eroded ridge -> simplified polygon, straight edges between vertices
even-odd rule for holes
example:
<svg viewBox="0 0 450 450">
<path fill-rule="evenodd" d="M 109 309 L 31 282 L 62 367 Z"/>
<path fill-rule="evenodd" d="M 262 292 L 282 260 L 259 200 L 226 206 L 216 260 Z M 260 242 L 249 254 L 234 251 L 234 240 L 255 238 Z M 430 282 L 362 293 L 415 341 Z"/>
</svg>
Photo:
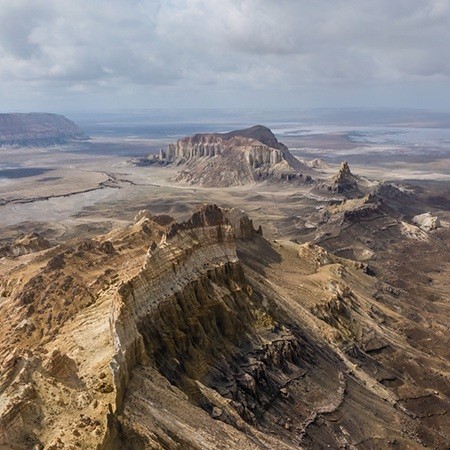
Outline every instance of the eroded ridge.
<svg viewBox="0 0 450 450">
<path fill-rule="evenodd" d="M 141 211 L 130 226 L 90 240 L 78 240 L 47 248 L 31 248 L 29 253 L 4 259 L 6 269 L 1 282 L 1 312 L 11 318 L 2 330 L 0 353 L 4 359 L 0 381 L 0 443 L 18 448 L 72 449 L 80 447 L 106 449 L 187 448 L 202 449 L 237 448 L 241 449 L 346 448 L 445 448 L 448 403 L 448 363 L 437 355 L 425 353 L 408 338 L 412 323 L 401 303 L 402 294 L 369 273 L 367 264 L 343 259 L 315 245 L 267 241 L 244 213 L 236 209 L 226 210 L 213 205 L 200 205 L 187 221 L 176 223 L 170 216 Z"/>
</svg>

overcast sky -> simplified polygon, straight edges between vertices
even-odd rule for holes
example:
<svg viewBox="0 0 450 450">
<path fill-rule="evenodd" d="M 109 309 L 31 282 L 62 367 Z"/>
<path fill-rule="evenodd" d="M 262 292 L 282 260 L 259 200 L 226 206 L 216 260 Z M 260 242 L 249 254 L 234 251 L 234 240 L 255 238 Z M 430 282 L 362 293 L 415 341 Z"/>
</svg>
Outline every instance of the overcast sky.
<svg viewBox="0 0 450 450">
<path fill-rule="evenodd" d="M 188 107 L 249 107 L 256 108 L 368 106 L 411 107 L 450 110 L 450 0 L 65 0 L 0 0 L 0 111 L 58 111 L 109 110 L 121 108 Z"/>
</svg>

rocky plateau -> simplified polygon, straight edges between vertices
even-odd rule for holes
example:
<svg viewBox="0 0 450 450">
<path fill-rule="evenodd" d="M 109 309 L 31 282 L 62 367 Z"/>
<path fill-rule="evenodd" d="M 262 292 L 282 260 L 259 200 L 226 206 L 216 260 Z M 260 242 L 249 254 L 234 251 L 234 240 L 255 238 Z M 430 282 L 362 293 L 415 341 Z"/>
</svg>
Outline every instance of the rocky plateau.
<svg viewBox="0 0 450 450">
<path fill-rule="evenodd" d="M 0 114 L 0 146 L 26 146 L 49 145 L 60 144 L 65 143 L 71 140 L 86 139 L 84 132 L 72 121 L 61 115 L 45 113 L 9 113 L 7 114 Z"/>
<path fill-rule="evenodd" d="M 207 187 L 224 187 L 237 186 L 262 181 L 311 183 L 314 172 L 310 167 L 293 156 L 285 145 L 279 142 L 269 128 L 259 125 L 247 129 L 234 131 L 227 133 L 201 134 L 180 139 L 175 143 L 168 146 L 166 150 L 160 150 L 159 155 L 151 155 L 147 158 L 135 160 L 138 165 L 173 165 L 180 168 L 174 181 L 182 181 L 192 184 Z"/>
<path fill-rule="evenodd" d="M 4 182 L 8 200 L 1 206 L 11 215 L 43 210 L 54 213 L 87 200 L 60 224 L 59 215 L 40 223 L 22 219 L 4 228 L 0 246 L 0 313 L 4 319 L 0 328 L 0 450 L 108 450 L 343 449 L 448 450 L 450 439 L 450 303 L 450 218 L 447 187 L 376 181 L 359 175 L 360 166 L 334 165 L 320 158 L 304 164 L 265 127 L 259 126 L 228 133 L 201 134 L 181 139 L 156 155 L 134 160 L 135 166 L 122 159 L 108 157 L 102 173 L 85 154 L 70 154 L 70 165 L 83 161 L 74 189 L 56 190 L 72 176 L 72 168 Z"/>
</svg>

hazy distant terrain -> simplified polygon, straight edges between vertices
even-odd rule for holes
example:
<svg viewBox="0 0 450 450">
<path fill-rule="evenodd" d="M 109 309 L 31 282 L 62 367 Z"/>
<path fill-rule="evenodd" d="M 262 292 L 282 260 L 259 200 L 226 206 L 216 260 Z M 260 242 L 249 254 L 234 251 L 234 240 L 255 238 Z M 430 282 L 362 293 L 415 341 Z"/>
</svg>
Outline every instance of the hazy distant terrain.
<svg viewBox="0 0 450 450">
<path fill-rule="evenodd" d="M 124 218 L 126 211 L 135 211 L 156 199 L 157 209 L 166 202 L 173 202 L 170 207 L 174 212 L 186 210 L 185 202 L 193 202 L 191 189 L 181 185 L 167 185 L 168 172 L 157 168 L 138 168 L 128 162 L 131 158 L 154 153 L 181 137 L 203 132 L 223 132 L 257 123 L 263 123 L 273 130 L 279 140 L 287 145 L 295 156 L 308 160 L 320 158 L 331 165 L 321 169 L 326 177 L 335 172 L 340 161 L 347 160 L 354 172 L 377 180 L 416 181 L 421 185 L 429 184 L 439 191 L 447 189 L 450 172 L 450 128 L 443 128 L 449 115 L 420 113 L 415 117 L 413 111 L 387 112 L 385 117 L 382 111 L 314 111 L 309 113 L 288 111 L 261 112 L 188 110 L 171 112 L 157 111 L 74 117 L 82 130 L 93 138 L 89 141 L 60 146 L 16 150 L 5 148 L 1 149 L 0 170 L 0 200 L 4 205 L 0 226 L 15 224 L 23 228 L 28 220 L 40 220 L 40 205 L 45 201 L 47 217 L 57 220 L 59 229 L 66 221 L 72 226 L 95 220 L 97 210 L 109 209 L 110 220 Z M 237 192 L 225 190 L 200 191 L 202 199 L 235 201 L 253 209 L 259 207 L 260 202 L 248 203 L 252 190 L 256 199 L 261 189 L 270 192 L 268 199 L 273 197 L 271 186 L 253 186 L 245 190 L 241 200 Z M 139 199 L 135 205 L 127 200 L 128 196 Z M 125 209 L 111 206 L 125 204 Z M 368 123 L 376 119 L 375 126 Z M 407 122 L 407 127 L 398 125 Z M 112 174 L 115 182 L 109 181 Z"/>
<path fill-rule="evenodd" d="M 87 137 L 82 130 L 72 121 L 61 115 L 44 113 L 12 113 L 10 114 L 0 114 L 0 146 L 5 145 L 22 146 L 63 144 L 71 140 L 82 139 Z"/>
</svg>

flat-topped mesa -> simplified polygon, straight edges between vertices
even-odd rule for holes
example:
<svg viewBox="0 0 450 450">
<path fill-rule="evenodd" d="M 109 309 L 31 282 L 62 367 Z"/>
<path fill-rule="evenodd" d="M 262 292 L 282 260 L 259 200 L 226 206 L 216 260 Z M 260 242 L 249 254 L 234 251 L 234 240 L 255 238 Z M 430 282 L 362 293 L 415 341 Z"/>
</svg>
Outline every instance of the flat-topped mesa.
<svg viewBox="0 0 450 450">
<path fill-rule="evenodd" d="M 303 182 L 310 182 L 314 171 L 294 157 L 286 146 L 278 141 L 272 131 L 260 124 L 251 128 L 224 133 L 200 134 L 180 139 L 175 143 L 169 145 L 166 151 L 161 150 L 159 156 L 154 155 L 150 158 L 138 162 L 143 165 L 152 164 L 166 165 L 173 164 L 183 168 L 175 178 L 176 181 L 184 181 L 209 187 L 224 187 L 241 185 L 258 181 L 284 181 L 297 180 Z"/>
<path fill-rule="evenodd" d="M 193 136 L 180 139 L 175 144 L 169 144 L 165 155 L 168 159 L 181 158 L 188 158 L 197 156 L 204 157 L 211 157 L 221 154 L 221 147 L 225 142 L 237 137 L 254 140 L 259 142 L 270 148 L 274 149 L 287 150 L 287 147 L 280 143 L 268 127 L 257 125 L 250 128 L 241 130 L 237 130 L 225 133 L 197 134 Z"/>
<path fill-rule="evenodd" d="M 16 145 L 21 146 L 62 144 L 71 140 L 86 139 L 84 132 L 72 121 L 62 115 L 46 113 L 13 113 L 9 114 L 0 114 L 0 145 Z"/>
<path fill-rule="evenodd" d="M 247 161 L 255 168 L 265 164 L 275 165 L 285 160 L 290 166 L 296 169 L 303 168 L 303 165 L 291 154 L 286 146 L 278 141 L 270 129 L 261 125 L 257 125 L 250 128 L 241 130 L 237 130 L 226 133 L 200 134 L 180 139 L 175 143 L 169 145 L 165 154 L 163 153 L 168 160 L 175 160 L 180 164 L 194 158 L 208 157 L 212 157 L 224 154 L 232 148 L 243 146 L 247 152 Z"/>
<path fill-rule="evenodd" d="M 193 158 L 206 157 L 211 157 L 216 156 L 222 153 L 222 147 L 224 140 L 220 137 L 216 135 L 205 135 L 199 134 L 191 137 L 187 137 L 180 139 L 176 142 L 168 145 L 166 152 L 162 151 L 162 156 L 169 161 L 181 164 Z"/>
</svg>

